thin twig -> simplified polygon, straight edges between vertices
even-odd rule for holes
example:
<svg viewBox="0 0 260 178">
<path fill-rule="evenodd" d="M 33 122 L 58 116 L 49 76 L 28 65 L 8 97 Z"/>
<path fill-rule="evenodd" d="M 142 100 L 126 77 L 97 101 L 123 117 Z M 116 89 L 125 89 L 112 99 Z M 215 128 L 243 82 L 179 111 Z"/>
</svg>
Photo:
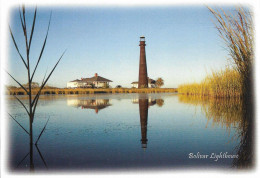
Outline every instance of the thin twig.
<svg viewBox="0 0 260 178">
<path fill-rule="evenodd" d="M 28 152 L 25 156 L 18 164 L 16 168 L 18 168 L 20 165 L 26 158 L 29 154 L 31 152 Z"/>
<path fill-rule="evenodd" d="M 28 131 L 15 119 L 12 115 L 8 113 L 11 118 L 25 131 L 28 135 L 30 135 Z"/>
<path fill-rule="evenodd" d="M 7 74 L 20 86 L 27 94 L 28 96 L 28 92 L 26 88 L 19 82 L 8 72 L 6 71 Z"/>
<path fill-rule="evenodd" d="M 41 153 L 39 148 L 38 148 L 37 144 L 35 145 L 38 152 L 46 168 L 48 169 L 48 167 L 44 159 L 44 158 Z"/>
<path fill-rule="evenodd" d="M 40 134 L 38 137 L 37 141 L 36 142 L 35 144 L 36 146 L 42 134 L 46 128 L 48 122 L 50 118 L 50 116 L 47 121 Z"/>
<path fill-rule="evenodd" d="M 65 50 L 55 65 L 52 70 L 49 74 L 47 78 L 41 86 L 41 88 L 39 90 L 32 103 L 32 105 L 33 107 L 37 99 L 38 100 L 37 98 L 40 96 L 41 91 L 44 87 L 47 82 L 55 69 L 59 63 L 66 51 L 67 50 Z"/>
<path fill-rule="evenodd" d="M 22 20 L 21 9 L 19 5 L 19 11 L 20 19 L 22 27 L 23 30 L 24 28 L 24 24 Z"/>
<path fill-rule="evenodd" d="M 14 37 L 10 26 L 9 25 L 9 30 L 14 44 L 17 52 L 18 52 L 19 55 L 26 68 L 27 70 L 28 68 L 28 67 L 22 55 L 21 54 L 16 42 Z"/>
<path fill-rule="evenodd" d="M 32 39 L 35 25 L 36 17 L 37 12 L 37 8 L 36 6 L 34 16 L 33 23 L 32 27 L 31 32 L 29 43 L 29 49 L 30 51 L 31 43 Z"/>
<path fill-rule="evenodd" d="M 28 115 L 30 115 L 28 110 L 25 105 L 19 98 L 14 95 L 13 95 L 19 102 L 24 108 L 26 111 Z"/>
<path fill-rule="evenodd" d="M 32 123 L 34 121 L 34 117 L 36 110 L 38 101 L 40 97 L 40 95 L 38 95 L 38 98 L 37 98 L 33 109 L 32 116 L 33 114 L 32 119 L 33 117 Z M 42 84 L 43 86 L 43 82 L 44 83 L 47 72 L 47 68 L 43 79 Z"/>
<path fill-rule="evenodd" d="M 50 15 L 48 26 L 47 31 L 43 45 L 41 51 L 37 62 L 32 75 L 30 80 L 32 81 L 37 68 L 42 56 L 43 52 L 44 51 L 48 36 L 50 24 L 52 15 L 52 12 Z"/>
</svg>

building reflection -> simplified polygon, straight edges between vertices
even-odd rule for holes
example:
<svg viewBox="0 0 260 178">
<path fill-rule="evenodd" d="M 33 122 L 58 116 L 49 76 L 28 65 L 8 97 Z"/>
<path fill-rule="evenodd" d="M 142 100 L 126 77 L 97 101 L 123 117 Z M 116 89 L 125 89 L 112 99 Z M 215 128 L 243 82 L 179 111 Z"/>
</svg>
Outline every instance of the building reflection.
<svg viewBox="0 0 260 178">
<path fill-rule="evenodd" d="M 72 98 L 67 100 L 67 104 L 68 106 L 72 106 L 77 108 L 86 109 L 91 109 L 95 110 L 95 112 L 97 115 L 99 111 L 108 107 L 109 106 L 111 106 L 110 101 L 109 99 L 94 99 Z"/>
<path fill-rule="evenodd" d="M 155 105 L 155 104 L 159 106 L 160 107 L 162 107 L 164 103 L 164 100 L 163 99 L 159 99 L 147 98 L 148 103 L 148 107 Z M 135 99 L 132 99 L 132 103 L 134 104 L 138 104 L 141 99 L 137 98 L 133 98 Z"/>
</svg>

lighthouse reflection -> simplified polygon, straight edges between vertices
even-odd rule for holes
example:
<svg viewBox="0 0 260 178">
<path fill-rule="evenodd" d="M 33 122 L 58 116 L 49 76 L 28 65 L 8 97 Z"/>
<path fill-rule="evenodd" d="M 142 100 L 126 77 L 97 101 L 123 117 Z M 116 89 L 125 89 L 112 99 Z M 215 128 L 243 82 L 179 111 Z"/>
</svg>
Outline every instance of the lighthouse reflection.
<svg viewBox="0 0 260 178">
<path fill-rule="evenodd" d="M 147 135 L 147 129 L 148 113 L 148 99 L 139 99 L 139 111 L 140 117 L 141 133 L 141 140 L 142 148 L 146 149 L 147 147 L 147 140 L 148 142 Z"/>
<path fill-rule="evenodd" d="M 140 95 L 138 99 L 134 99 L 133 98 L 132 103 L 137 104 L 138 102 L 139 106 L 140 123 L 141 131 L 141 144 L 143 149 L 146 149 L 147 147 L 148 140 L 147 137 L 147 133 L 148 115 L 148 109 L 150 106 L 154 106 L 156 104 L 160 107 L 162 107 L 164 103 L 164 100 L 162 99 L 158 99 L 148 98 L 148 96 L 146 95 L 142 97 L 141 96 L 143 95 Z"/>
<path fill-rule="evenodd" d="M 141 140 L 140 138 L 142 148 L 145 149 L 147 148 L 148 140 L 147 135 L 148 115 L 148 111 L 149 107 L 156 105 L 161 108 L 164 104 L 164 100 L 160 98 L 154 99 L 151 95 L 143 94 L 139 94 L 132 98 L 132 103 L 134 104 L 138 104 L 139 106 L 140 125 L 141 131 Z M 72 98 L 67 98 L 67 105 L 70 106 L 77 108 L 94 110 L 96 114 L 98 114 L 100 110 L 107 108 L 113 104 L 111 104 L 111 99 L 101 99 L 97 98 L 87 99 L 83 97 L 74 97 Z"/>
</svg>

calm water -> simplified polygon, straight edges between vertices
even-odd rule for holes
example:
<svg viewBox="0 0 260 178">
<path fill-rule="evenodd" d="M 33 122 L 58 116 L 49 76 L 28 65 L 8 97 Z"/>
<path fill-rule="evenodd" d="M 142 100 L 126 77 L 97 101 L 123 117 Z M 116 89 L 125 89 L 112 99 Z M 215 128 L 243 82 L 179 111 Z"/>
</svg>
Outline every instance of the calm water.
<svg viewBox="0 0 260 178">
<path fill-rule="evenodd" d="M 34 142 L 37 138 L 49 117 L 50 119 L 37 147 L 33 146 L 33 162 L 35 170 L 87 170 L 122 169 L 140 169 L 197 167 L 230 168 L 234 165 L 234 159 L 202 159 L 189 159 L 189 153 L 207 155 L 225 153 L 236 156 L 240 141 L 240 108 L 236 101 L 230 103 L 220 102 L 215 103 L 189 99 L 181 97 L 175 94 L 98 94 L 100 95 L 68 96 L 44 96 L 39 102 L 34 123 Z M 9 159 L 9 164 L 12 170 L 29 170 L 30 161 L 29 154 L 29 137 L 11 118 L 9 121 L 11 137 Z M 9 112 L 28 130 L 29 121 L 23 109 L 15 99 L 8 99 Z"/>
</svg>

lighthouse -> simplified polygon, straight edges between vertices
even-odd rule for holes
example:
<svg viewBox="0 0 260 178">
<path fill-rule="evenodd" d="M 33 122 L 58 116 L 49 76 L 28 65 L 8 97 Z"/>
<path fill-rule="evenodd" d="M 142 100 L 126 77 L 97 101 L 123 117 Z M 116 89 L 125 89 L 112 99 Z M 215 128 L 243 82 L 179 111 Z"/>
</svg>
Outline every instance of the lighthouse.
<svg viewBox="0 0 260 178">
<path fill-rule="evenodd" d="M 142 36 L 140 38 L 140 45 L 139 43 L 140 49 L 140 58 L 139 69 L 139 73 L 138 88 L 148 88 L 148 81 L 147 70 L 146 57 L 145 46 L 146 46 L 145 42 L 145 38 L 146 37 Z"/>
</svg>

